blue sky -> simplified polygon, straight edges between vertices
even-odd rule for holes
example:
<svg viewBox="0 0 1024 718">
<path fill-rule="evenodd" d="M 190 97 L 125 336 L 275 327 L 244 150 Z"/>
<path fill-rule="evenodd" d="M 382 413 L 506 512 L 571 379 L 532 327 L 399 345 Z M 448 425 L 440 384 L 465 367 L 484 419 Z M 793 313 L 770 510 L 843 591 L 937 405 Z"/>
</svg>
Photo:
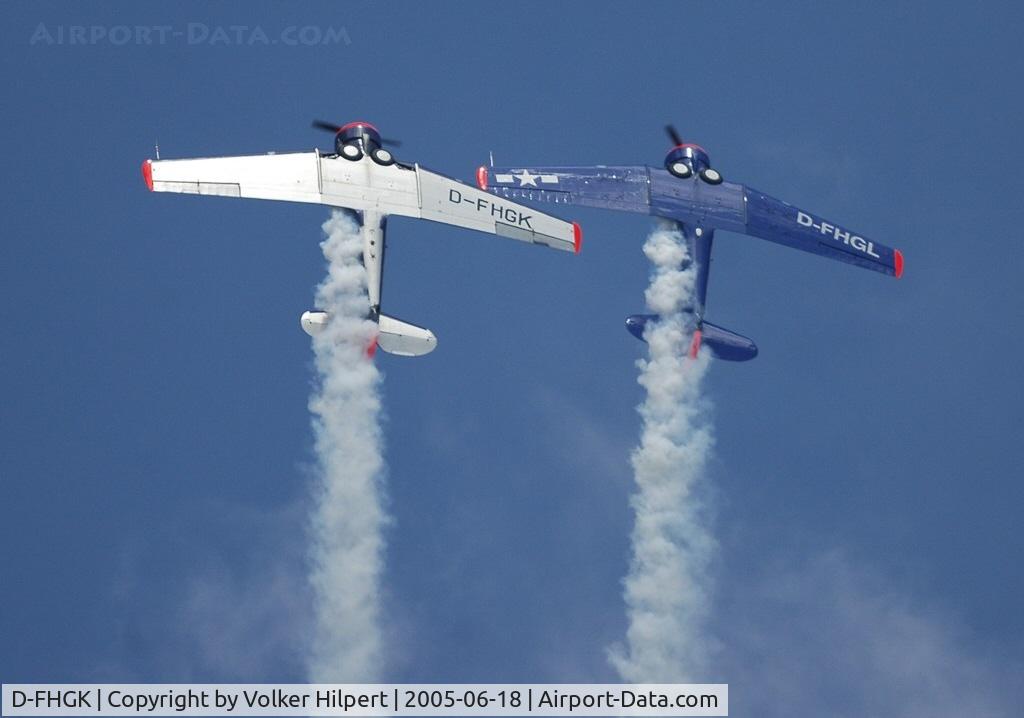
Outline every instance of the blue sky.
<svg viewBox="0 0 1024 718">
<path fill-rule="evenodd" d="M 138 171 L 158 138 L 164 158 L 328 147 L 308 121 L 366 119 L 404 141 L 400 156 L 467 180 L 492 149 L 498 161 L 542 164 L 661 163 L 666 121 L 706 148 L 726 178 L 746 183 L 902 249 L 908 265 L 900 282 L 733 234 L 718 238 L 711 277 L 709 319 L 756 339 L 762 355 L 748 365 L 715 364 L 709 384 L 717 446 L 710 477 L 719 541 L 716 671 L 703 679 L 732 683 L 734 715 L 859 714 L 872 708 L 864 684 L 908 716 L 947 695 L 934 689 L 969 671 L 974 693 L 949 695 L 995 713 L 1019 699 L 1024 651 L 1021 450 L 1021 180 L 1020 8 L 1012 3 L 784 4 L 347 4 L 7 5 L 0 53 L 6 75 L 0 375 L 0 548 L 3 560 L 0 676 L 5 681 L 300 680 L 310 604 L 302 567 L 312 445 L 307 403 L 312 375 L 310 345 L 297 322 L 322 274 L 320 207 L 148 194 Z M 613 681 L 604 652 L 625 630 L 620 584 L 628 559 L 630 452 L 639 430 L 635 360 L 644 352 L 621 322 L 644 307 L 646 218 L 581 209 L 567 214 L 584 225 L 584 250 L 578 258 L 411 220 L 391 221 L 385 302 L 389 312 L 435 331 L 440 348 L 420 361 L 383 357 L 391 514 L 387 585 L 394 681 Z M 41 22 L 55 36 L 58 26 L 249 26 L 277 39 L 289 27 L 344 28 L 348 41 L 324 46 L 170 41 L 163 45 L 30 43 Z M 786 707 L 767 703 L 769 690 L 786 697 Z"/>
</svg>

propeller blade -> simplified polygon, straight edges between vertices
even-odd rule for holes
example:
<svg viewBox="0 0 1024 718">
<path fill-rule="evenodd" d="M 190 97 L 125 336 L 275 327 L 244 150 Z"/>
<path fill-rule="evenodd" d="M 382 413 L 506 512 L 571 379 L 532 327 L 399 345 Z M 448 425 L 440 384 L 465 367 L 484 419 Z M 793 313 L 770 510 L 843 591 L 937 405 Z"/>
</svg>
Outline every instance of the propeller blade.
<svg viewBox="0 0 1024 718">
<path fill-rule="evenodd" d="M 324 130 L 335 134 L 341 130 L 342 126 L 320 120 L 315 120 L 311 123 L 313 128 Z M 401 147 L 403 143 L 399 140 L 391 138 L 383 138 L 381 143 L 395 147 Z"/>
<path fill-rule="evenodd" d="M 675 146 L 679 145 L 684 144 L 682 138 L 676 130 L 673 125 L 666 125 L 665 129 L 672 141 Z"/>
<path fill-rule="evenodd" d="M 317 129 L 321 129 L 333 133 L 337 133 L 341 128 L 341 126 L 319 120 L 314 120 L 312 123 L 312 127 Z"/>
</svg>

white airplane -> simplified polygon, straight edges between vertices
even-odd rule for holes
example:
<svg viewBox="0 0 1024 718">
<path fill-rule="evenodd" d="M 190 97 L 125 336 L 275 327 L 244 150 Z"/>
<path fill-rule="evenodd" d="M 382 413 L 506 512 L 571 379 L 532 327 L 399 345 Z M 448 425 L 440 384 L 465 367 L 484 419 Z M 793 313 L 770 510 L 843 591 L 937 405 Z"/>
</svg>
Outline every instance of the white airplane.
<svg viewBox="0 0 1024 718">
<path fill-rule="evenodd" d="M 368 316 L 378 324 L 378 336 L 367 352 L 371 355 L 376 347 L 399 356 L 417 356 L 429 353 L 437 346 L 433 332 L 381 313 L 381 295 L 386 219 L 389 214 L 426 219 L 568 251 L 579 252 L 582 239 L 580 226 L 488 193 L 422 167 L 397 161 L 384 144 L 399 144 L 385 140 L 371 123 L 359 121 L 340 126 L 315 121 L 313 126 L 335 132 L 335 154 L 323 154 L 319 151 L 245 156 L 145 161 L 141 167 L 148 189 L 154 191 L 313 203 L 352 210 L 360 226 L 363 239 L 363 262 L 368 278 Z M 315 310 L 302 313 L 300 325 L 311 336 L 321 331 L 330 319 L 326 312 Z"/>
</svg>

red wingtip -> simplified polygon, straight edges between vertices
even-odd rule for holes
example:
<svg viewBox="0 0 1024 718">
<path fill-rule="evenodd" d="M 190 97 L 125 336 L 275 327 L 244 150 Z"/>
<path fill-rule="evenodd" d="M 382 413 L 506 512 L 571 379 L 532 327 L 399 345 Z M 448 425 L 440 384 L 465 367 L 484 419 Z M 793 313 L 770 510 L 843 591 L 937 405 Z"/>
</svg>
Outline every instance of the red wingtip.
<svg viewBox="0 0 1024 718">
<path fill-rule="evenodd" d="M 582 245 L 582 231 L 581 227 L 577 222 L 573 222 L 574 240 L 574 251 L 577 255 L 580 253 Z"/>
<path fill-rule="evenodd" d="M 487 190 L 488 182 L 488 172 L 486 166 L 481 166 L 477 169 L 476 178 L 478 186 L 481 190 Z"/>
<path fill-rule="evenodd" d="M 692 360 L 697 358 L 702 341 L 702 333 L 699 329 L 695 331 L 691 342 L 691 346 L 689 352 L 689 356 Z"/>
<path fill-rule="evenodd" d="M 153 191 L 152 166 L 152 161 L 148 159 L 142 163 L 142 172 L 144 179 L 149 191 Z"/>
<path fill-rule="evenodd" d="M 900 278 L 902 276 L 904 267 L 904 259 L 902 253 L 898 250 L 894 250 L 894 274 L 896 278 Z"/>
</svg>

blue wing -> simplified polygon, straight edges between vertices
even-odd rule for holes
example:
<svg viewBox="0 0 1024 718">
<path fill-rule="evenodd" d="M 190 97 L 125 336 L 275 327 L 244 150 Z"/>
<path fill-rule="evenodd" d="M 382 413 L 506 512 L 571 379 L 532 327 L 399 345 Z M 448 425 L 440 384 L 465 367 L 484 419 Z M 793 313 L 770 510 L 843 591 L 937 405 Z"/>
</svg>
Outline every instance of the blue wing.
<svg viewBox="0 0 1024 718">
<path fill-rule="evenodd" d="M 650 188 L 648 168 L 643 166 L 549 167 L 520 167 L 480 167 L 477 174 L 478 186 L 500 196 L 543 202 L 561 203 L 650 214 Z"/>
<path fill-rule="evenodd" d="M 698 178 L 680 179 L 664 171 L 651 168 L 649 172 L 651 184 L 651 214 L 668 217 L 693 225 L 741 233 L 897 277 L 902 274 L 903 260 L 901 253 L 861 234 L 812 214 L 757 190 L 740 184 L 725 182 L 718 185 L 709 185 Z"/>
<path fill-rule="evenodd" d="M 517 167 L 480 167 L 476 177 L 481 188 L 510 199 L 579 205 L 661 216 L 697 226 L 741 233 L 897 277 L 903 273 L 903 258 L 901 253 L 861 234 L 744 185 L 726 182 L 713 186 L 697 178 L 681 179 L 664 170 L 641 166 Z"/>
<path fill-rule="evenodd" d="M 747 186 L 745 190 L 746 208 L 746 234 L 817 254 L 899 278 L 903 271 L 903 257 L 900 251 L 881 244 L 859 233 L 798 208 Z"/>
</svg>

